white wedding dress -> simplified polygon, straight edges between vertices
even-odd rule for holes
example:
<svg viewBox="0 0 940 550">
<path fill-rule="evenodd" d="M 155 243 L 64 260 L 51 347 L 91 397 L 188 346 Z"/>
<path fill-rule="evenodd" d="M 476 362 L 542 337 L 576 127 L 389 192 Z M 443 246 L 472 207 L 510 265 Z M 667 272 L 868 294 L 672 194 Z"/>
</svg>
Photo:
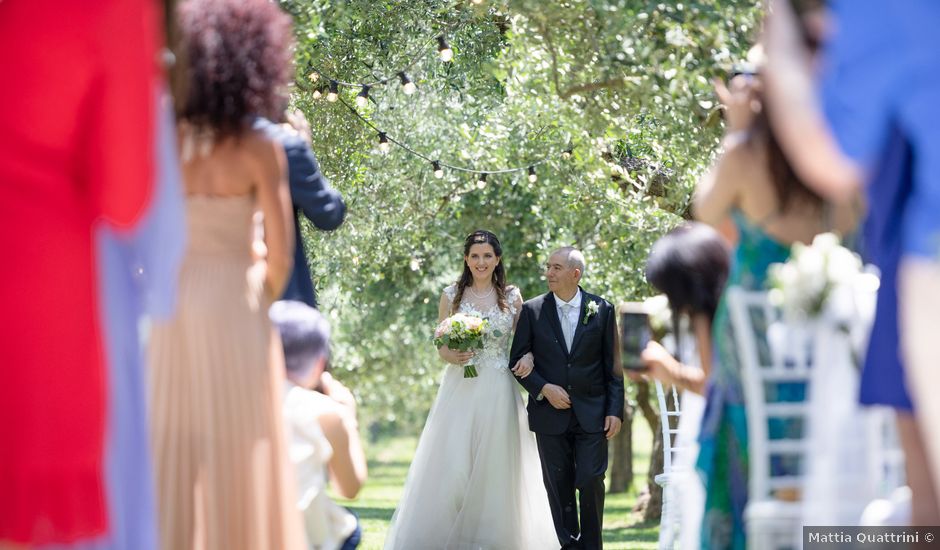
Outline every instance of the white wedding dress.
<svg viewBox="0 0 940 550">
<path fill-rule="evenodd" d="M 385 550 L 550 550 L 559 548 L 546 493 L 534 434 L 530 432 L 519 387 L 508 368 L 508 357 L 514 320 L 522 297 L 514 287 L 507 297 L 510 311 L 504 312 L 497 307 L 495 294 L 479 300 L 466 290 L 459 311 L 482 315 L 501 335 L 487 340 L 475 359 L 478 377 L 463 378 L 463 367 L 447 364 L 438 394 L 429 414 L 407 477 L 399 506 L 393 517 L 385 545 Z M 449 286 L 443 292 L 453 301 L 455 286 Z"/>
</svg>

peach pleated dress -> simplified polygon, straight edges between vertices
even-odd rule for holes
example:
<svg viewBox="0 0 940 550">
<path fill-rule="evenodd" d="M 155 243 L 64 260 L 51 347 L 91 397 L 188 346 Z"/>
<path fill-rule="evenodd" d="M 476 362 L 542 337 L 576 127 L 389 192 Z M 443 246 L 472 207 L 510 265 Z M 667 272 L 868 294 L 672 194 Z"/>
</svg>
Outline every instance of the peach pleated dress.
<svg viewBox="0 0 940 550">
<path fill-rule="evenodd" d="M 151 335 L 149 384 L 152 436 L 159 504 L 160 546 L 164 550 L 300 550 L 306 547 L 288 459 L 279 398 L 284 375 L 281 347 L 267 317 L 268 303 L 263 294 L 263 275 L 251 256 L 252 218 L 257 206 L 254 196 L 218 197 L 192 196 L 187 199 L 188 249 L 181 270 L 177 313 L 169 323 L 155 324 Z"/>
</svg>

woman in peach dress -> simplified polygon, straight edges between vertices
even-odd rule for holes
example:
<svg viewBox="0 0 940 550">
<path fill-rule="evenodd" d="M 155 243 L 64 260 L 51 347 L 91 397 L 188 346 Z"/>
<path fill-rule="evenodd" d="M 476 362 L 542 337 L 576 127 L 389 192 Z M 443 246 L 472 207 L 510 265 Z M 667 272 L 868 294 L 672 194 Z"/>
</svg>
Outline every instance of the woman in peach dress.
<svg viewBox="0 0 940 550">
<path fill-rule="evenodd" d="M 180 27 L 188 57 L 188 96 L 181 106 L 180 137 L 184 187 L 187 195 L 188 247 L 180 273 L 177 315 L 168 322 L 154 326 L 150 350 L 150 409 L 159 506 L 160 543 L 164 550 L 266 550 L 303 549 L 305 544 L 290 472 L 279 404 L 283 375 L 283 356 L 267 316 L 268 305 L 283 291 L 290 270 L 293 247 L 291 205 L 285 173 L 285 160 L 279 145 L 250 128 L 252 115 L 272 115 L 284 107 L 283 89 L 292 72 L 289 47 L 290 19 L 268 0 L 190 0 L 180 6 Z M 259 262 L 252 249 L 256 212 L 262 212 L 266 259 Z"/>
</svg>

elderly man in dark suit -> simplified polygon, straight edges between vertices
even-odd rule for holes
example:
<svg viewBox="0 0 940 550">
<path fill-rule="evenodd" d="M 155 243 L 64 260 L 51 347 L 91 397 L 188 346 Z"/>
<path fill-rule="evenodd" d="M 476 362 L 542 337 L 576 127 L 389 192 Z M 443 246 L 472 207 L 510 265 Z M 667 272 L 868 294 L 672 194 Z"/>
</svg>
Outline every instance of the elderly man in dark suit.
<svg viewBox="0 0 940 550">
<path fill-rule="evenodd" d="M 586 292 L 578 285 L 586 265 L 582 253 L 571 247 L 563 247 L 553 252 L 546 265 L 546 277 L 550 292 L 525 302 L 518 321 L 510 353 L 510 368 L 530 353 L 534 356 L 534 369 L 526 376 L 515 376 L 530 395 L 527 408 L 530 428 L 536 435 L 544 479 L 557 535 L 563 549 L 598 550 L 602 549 L 602 526 L 605 490 L 604 479 L 608 464 L 607 441 L 619 431 L 623 419 L 624 403 L 624 382 L 620 363 L 615 311 L 609 302 L 598 296 Z M 577 489 L 580 508 L 580 522 L 575 493 Z"/>
<path fill-rule="evenodd" d="M 260 130 L 283 145 L 288 160 L 289 180 L 295 219 L 295 247 L 294 269 L 282 300 L 296 300 L 304 302 L 312 307 L 317 308 L 316 296 L 301 236 L 300 219 L 301 214 L 321 230 L 333 230 L 341 225 L 345 217 L 346 207 L 340 194 L 329 186 L 328 180 L 322 175 L 316 158 L 309 145 L 309 126 L 300 111 L 290 114 L 291 124 L 277 124 L 263 118 L 256 119 L 253 125 L 256 130 Z"/>
</svg>

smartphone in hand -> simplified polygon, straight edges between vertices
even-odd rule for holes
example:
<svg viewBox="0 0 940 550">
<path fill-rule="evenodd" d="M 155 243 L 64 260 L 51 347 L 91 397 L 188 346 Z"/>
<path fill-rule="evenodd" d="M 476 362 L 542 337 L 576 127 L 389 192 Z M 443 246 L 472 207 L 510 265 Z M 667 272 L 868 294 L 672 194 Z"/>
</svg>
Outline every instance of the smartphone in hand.
<svg viewBox="0 0 940 550">
<path fill-rule="evenodd" d="M 640 357 L 651 338 L 651 332 L 648 315 L 642 303 L 637 302 L 623 303 L 619 309 L 620 316 L 621 348 L 622 365 L 624 369 L 634 371 L 643 371 L 648 370 Z"/>
</svg>

